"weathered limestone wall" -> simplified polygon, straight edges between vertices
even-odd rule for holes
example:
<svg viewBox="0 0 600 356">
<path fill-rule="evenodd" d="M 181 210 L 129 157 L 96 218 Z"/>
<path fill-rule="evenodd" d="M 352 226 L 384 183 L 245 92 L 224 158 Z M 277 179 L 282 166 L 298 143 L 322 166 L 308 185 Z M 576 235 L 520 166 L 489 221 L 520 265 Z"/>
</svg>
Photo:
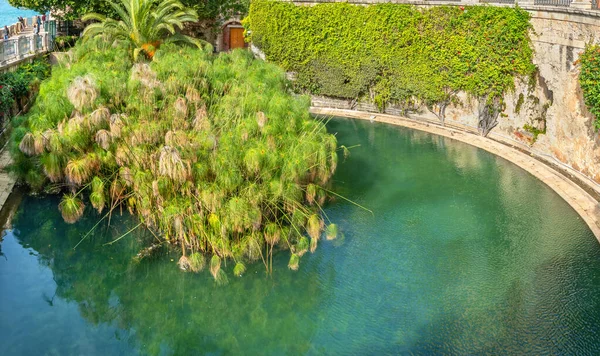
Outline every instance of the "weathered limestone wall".
<svg viewBox="0 0 600 356">
<path fill-rule="evenodd" d="M 600 33 L 600 17 L 591 17 L 572 15 L 554 16 L 550 18 L 535 13 L 532 22 L 537 35 L 533 37 L 536 54 L 534 60 L 539 69 L 540 77 L 544 79 L 547 88 L 552 94 L 552 104 L 548 109 L 546 117 L 547 131 L 534 145 L 535 148 L 548 153 L 594 180 L 600 184 L 600 143 L 598 133 L 592 128 L 593 117 L 587 110 L 583 100 L 578 78 L 580 67 L 575 64 L 586 43 L 598 41 L 596 36 Z"/>
<path fill-rule="evenodd" d="M 579 68 L 577 60 L 586 43 L 597 42 L 600 35 L 600 10 L 582 10 L 574 8 L 545 7 L 519 4 L 531 13 L 533 29 L 532 38 L 535 51 L 534 63 L 538 66 L 538 75 L 533 86 L 525 79 L 516 82 L 516 91 L 505 96 L 506 108 L 499 118 L 499 124 L 492 132 L 493 136 L 501 136 L 529 145 L 532 151 L 539 155 L 554 158 L 600 184 L 600 137 L 592 127 L 593 117 L 585 108 L 578 80 Z M 446 114 L 446 123 L 472 127 L 477 127 L 477 100 L 462 95 L 462 106 L 448 108 Z M 330 107 L 377 112 L 376 107 L 368 103 L 359 103 L 315 97 L 312 105 L 316 107 Z M 424 109 L 420 112 L 408 116 L 420 119 L 436 120 L 435 116 Z M 524 128 L 525 124 L 547 132 L 534 139 L 534 135 Z M 386 2 L 386 0 L 354 0 L 353 2 L 365 5 L 376 2 Z M 398 115 L 402 114 L 398 108 L 388 107 L 385 113 Z M 314 1 L 296 1 L 300 5 L 314 5 Z M 432 2 L 417 2 L 418 6 L 433 6 Z M 321 0 L 315 2 L 326 2 Z"/>
<path fill-rule="evenodd" d="M 549 155 L 600 183 L 600 140 L 592 125 L 593 119 L 584 104 L 578 78 L 580 66 L 576 65 L 578 59 L 587 42 L 595 42 L 600 34 L 600 17 L 565 13 L 556 13 L 532 10 L 532 24 L 535 32 L 532 36 L 535 53 L 534 62 L 538 68 L 535 86 L 531 88 L 528 82 L 516 82 L 516 92 L 506 95 L 506 108 L 499 119 L 499 124 L 494 131 L 531 145 L 533 149 L 540 153 Z M 463 97 L 464 107 L 449 110 L 448 119 L 462 124 L 477 126 L 477 106 L 475 101 Z M 547 132 L 540 134 L 535 142 L 531 133 L 524 129 L 525 124 Z"/>
</svg>

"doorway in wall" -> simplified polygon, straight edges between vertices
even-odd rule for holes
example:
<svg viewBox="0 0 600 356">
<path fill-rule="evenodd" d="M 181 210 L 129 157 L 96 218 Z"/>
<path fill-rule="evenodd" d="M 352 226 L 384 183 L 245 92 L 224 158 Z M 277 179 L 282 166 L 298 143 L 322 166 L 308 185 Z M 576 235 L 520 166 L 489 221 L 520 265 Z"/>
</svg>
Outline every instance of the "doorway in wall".
<svg viewBox="0 0 600 356">
<path fill-rule="evenodd" d="M 229 30 L 229 49 L 244 48 L 245 46 L 244 37 L 243 33 L 245 28 L 241 27 L 230 27 Z"/>
</svg>

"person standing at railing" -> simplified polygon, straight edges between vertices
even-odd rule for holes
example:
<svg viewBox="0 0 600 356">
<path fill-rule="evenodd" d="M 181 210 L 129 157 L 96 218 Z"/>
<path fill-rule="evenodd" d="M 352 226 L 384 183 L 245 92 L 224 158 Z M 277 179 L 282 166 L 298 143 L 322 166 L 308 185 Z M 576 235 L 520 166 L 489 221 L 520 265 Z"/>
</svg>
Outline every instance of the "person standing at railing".
<svg viewBox="0 0 600 356">
<path fill-rule="evenodd" d="M 9 37 L 9 30 L 7 26 L 5 24 L 4 29 L 4 37 L 3 35 L 4 40 L 7 40 Z"/>
<path fill-rule="evenodd" d="M 42 20 L 41 16 L 37 15 L 39 16 L 36 16 L 37 28 L 37 33 L 39 34 L 41 29 L 42 21 Z"/>
</svg>

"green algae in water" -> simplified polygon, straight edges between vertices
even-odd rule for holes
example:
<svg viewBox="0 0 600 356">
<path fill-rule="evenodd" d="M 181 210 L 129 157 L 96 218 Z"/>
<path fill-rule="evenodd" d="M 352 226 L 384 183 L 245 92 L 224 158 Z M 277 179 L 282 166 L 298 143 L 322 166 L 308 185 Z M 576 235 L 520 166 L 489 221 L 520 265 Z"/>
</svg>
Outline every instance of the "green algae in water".
<svg viewBox="0 0 600 356">
<path fill-rule="evenodd" d="M 131 258 L 152 238 L 140 230 L 110 246 L 102 246 L 137 224 L 126 216 L 115 218 L 112 228 L 99 230 L 73 251 L 73 247 L 99 218 L 91 208 L 75 226 L 62 222 L 55 198 L 25 198 L 10 230 L 5 232 L 0 259 L 0 345 L 2 354 L 178 354 L 442 354 L 594 354 L 600 352 L 600 245 L 586 225 L 564 201 L 532 176 L 504 160 L 468 145 L 417 131 L 360 121 L 335 119 L 329 123 L 329 132 L 337 132 L 341 145 L 359 145 L 345 161 L 341 160 L 332 186 L 336 192 L 374 211 L 374 216 L 342 200 L 329 203 L 325 212 L 339 226 L 336 240 L 322 241 L 314 254 L 306 253 L 295 272 L 288 268 L 289 254 L 275 255 L 273 277 L 266 277 L 262 263 L 250 264 L 242 277 L 233 276 L 234 262 L 220 265 L 228 276 L 228 285 L 217 286 L 207 268 L 199 274 L 182 273 L 177 266 L 178 255 L 163 248 L 150 259 L 135 264 Z"/>
</svg>

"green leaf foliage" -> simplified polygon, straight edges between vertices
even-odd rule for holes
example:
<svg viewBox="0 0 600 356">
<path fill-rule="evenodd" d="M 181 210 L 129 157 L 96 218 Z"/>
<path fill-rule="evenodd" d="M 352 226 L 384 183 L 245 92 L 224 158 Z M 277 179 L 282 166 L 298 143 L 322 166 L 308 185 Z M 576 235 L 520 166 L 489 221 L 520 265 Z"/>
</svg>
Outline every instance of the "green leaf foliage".
<svg viewBox="0 0 600 356">
<path fill-rule="evenodd" d="M 82 17 L 82 21 L 98 21 L 87 26 L 83 33 L 84 40 L 99 36 L 111 41 L 121 41 L 129 44 L 134 59 L 137 59 L 140 53 L 144 53 L 148 58 L 152 59 L 155 52 L 161 44 L 171 42 L 185 43 L 201 47 L 201 41 L 178 33 L 183 28 L 185 23 L 198 21 L 198 15 L 194 9 L 186 7 L 178 0 L 122 0 L 118 2 L 109 2 L 112 8 L 118 15 L 113 18 L 97 13 L 89 13 Z"/>
<path fill-rule="evenodd" d="M 461 7 L 441 6 L 426 8 L 390 3 L 360 6 L 343 3 L 330 3 L 313 6 L 296 6 L 289 2 L 257 0 L 251 3 L 249 15 L 245 21 L 249 39 L 265 53 L 267 59 L 280 65 L 286 70 L 297 73 L 296 88 L 307 93 L 350 99 L 367 99 L 377 104 L 382 109 L 391 102 L 408 109 L 422 103 L 428 106 L 445 104 L 456 101 L 456 92 L 462 91 L 478 98 L 486 98 L 491 101 L 514 87 L 515 77 L 530 75 L 533 71 L 529 16 L 527 12 L 519 8 L 484 6 Z"/>
<path fill-rule="evenodd" d="M 41 13 L 46 13 L 52 10 L 55 16 L 70 20 L 77 19 L 82 15 L 89 12 L 96 12 L 108 15 L 114 14 L 108 1 L 104 0 L 88 0 L 84 1 L 74 0 L 7 0 L 12 6 L 16 7 L 32 9 Z"/>
<path fill-rule="evenodd" d="M 13 6 L 27 8 L 35 10 L 41 13 L 53 10 L 55 16 L 70 20 L 77 19 L 83 15 L 92 12 L 111 17 L 118 17 L 119 15 L 110 4 L 110 2 L 105 0 L 88 0 L 84 1 L 74 0 L 11 0 L 7 1 Z M 188 7 L 191 7 L 198 11 L 199 18 L 202 20 L 217 20 L 221 14 L 225 18 L 231 15 L 247 12 L 249 0 L 185 0 L 181 1 Z"/>
<path fill-rule="evenodd" d="M 46 58 L 35 59 L 32 63 L 21 64 L 15 71 L 7 72 L 0 74 L 0 113 L 8 113 L 14 102 L 30 94 L 31 88 L 41 80 L 47 77 L 50 72 L 50 66 Z"/>
<path fill-rule="evenodd" d="M 596 130 L 600 129 L 600 45 L 587 45 L 579 60 L 581 67 L 579 78 L 580 84 L 583 94 L 584 101 L 589 111 L 595 116 L 594 127 Z"/>
</svg>

